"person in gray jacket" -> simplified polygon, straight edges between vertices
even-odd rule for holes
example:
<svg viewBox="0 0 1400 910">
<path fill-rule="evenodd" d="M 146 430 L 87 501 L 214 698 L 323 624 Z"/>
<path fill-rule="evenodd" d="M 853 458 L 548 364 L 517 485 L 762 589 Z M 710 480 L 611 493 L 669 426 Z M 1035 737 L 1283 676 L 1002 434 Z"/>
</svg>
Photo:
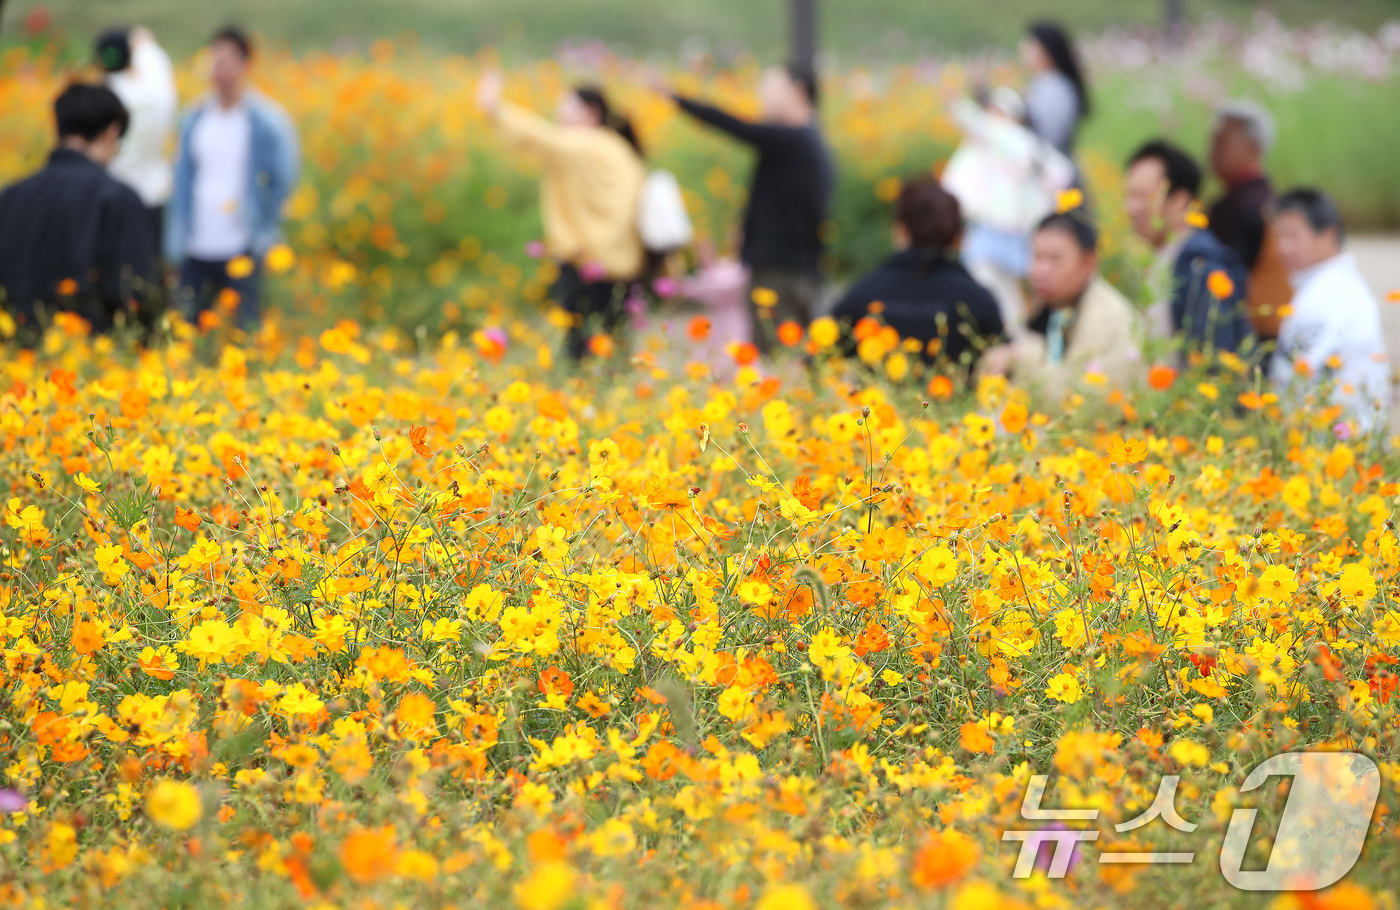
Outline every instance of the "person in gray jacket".
<svg viewBox="0 0 1400 910">
<path fill-rule="evenodd" d="M 1047 21 L 1031 24 L 1020 46 L 1022 60 L 1033 74 L 1026 96 L 1026 118 L 1031 130 L 1066 156 L 1071 158 L 1080 123 L 1090 115 L 1091 105 L 1085 77 L 1077 54 L 1067 34 L 1059 25 Z"/>
</svg>

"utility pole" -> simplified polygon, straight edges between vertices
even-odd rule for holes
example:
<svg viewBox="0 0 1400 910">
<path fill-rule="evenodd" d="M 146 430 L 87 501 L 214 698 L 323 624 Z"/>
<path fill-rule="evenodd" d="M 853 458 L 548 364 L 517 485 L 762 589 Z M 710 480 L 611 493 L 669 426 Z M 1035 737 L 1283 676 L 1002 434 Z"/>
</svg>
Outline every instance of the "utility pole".
<svg viewBox="0 0 1400 910">
<path fill-rule="evenodd" d="M 790 0 L 790 58 L 793 63 L 815 70 L 815 63 L 817 38 L 816 25 L 816 0 Z"/>
<path fill-rule="evenodd" d="M 1165 27 L 1167 40 L 1170 46 L 1178 47 L 1182 44 L 1185 34 L 1185 0 L 1164 0 L 1165 12 Z"/>
</svg>

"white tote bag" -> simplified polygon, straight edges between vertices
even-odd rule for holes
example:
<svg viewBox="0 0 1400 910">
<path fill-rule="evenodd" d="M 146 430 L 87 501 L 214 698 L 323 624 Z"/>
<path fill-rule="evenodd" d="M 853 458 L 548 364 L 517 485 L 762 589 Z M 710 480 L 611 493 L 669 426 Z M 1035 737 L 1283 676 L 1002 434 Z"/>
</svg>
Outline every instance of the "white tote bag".
<svg viewBox="0 0 1400 910">
<path fill-rule="evenodd" d="M 693 226 L 686 210 L 679 183 L 673 174 L 664 170 L 654 170 L 646 177 L 639 200 L 638 227 L 645 248 L 652 253 L 666 253 L 687 246 L 693 238 Z"/>
</svg>

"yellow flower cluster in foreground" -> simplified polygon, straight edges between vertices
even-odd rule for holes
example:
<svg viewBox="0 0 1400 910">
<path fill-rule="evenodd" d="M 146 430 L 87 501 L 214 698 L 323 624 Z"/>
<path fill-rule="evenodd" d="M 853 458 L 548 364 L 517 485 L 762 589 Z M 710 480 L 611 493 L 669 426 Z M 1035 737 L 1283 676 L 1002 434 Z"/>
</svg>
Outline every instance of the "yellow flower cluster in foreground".
<svg viewBox="0 0 1400 910">
<path fill-rule="evenodd" d="M 55 328 L 39 353 L 9 353 L 0 367 L 3 514 L 0 518 L 0 900 L 12 906 L 735 907 L 1018 907 L 1258 905 L 1223 883 L 1215 860 L 1244 775 L 1266 757 L 1292 748 L 1355 749 L 1374 757 L 1384 778 L 1366 855 L 1347 881 L 1319 895 L 1276 897 L 1277 907 L 1395 906 L 1395 662 L 1400 655 L 1396 459 L 1368 443 L 1340 441 L 1318 415 L 1241 395 L 1246 407 L 1187 415 L 1146 400 L 1042 413 L 998 383 L 934 406 L 827 362 L 765 378 L 747 367 L 727 386 L 647 356 L 570 378 L 534 364 L 528 329 L 510 325 L 512 346 L 454 343 L 411 357 L 392 333 L 368 337 L 348 322 L 316 338 L 261 337 L 205 357 L 183 329 L 169 345 L 137 354 Z M 1045 805 L 1102 810 L 1066 879 L 1012 877 L 1023 796 L 1033 773 L 1050 775 Z M 1145 812 L 1166 774 L 1182 775 L 1174 806 L 1194 834 L 1155 824 L 1120 834 L 1114 825 Z M 1195 850 L 1191 866 L 1112 866 L 1095 860 L 1109 850 Z M 1256 836 L 1266 857 L 1274 809 L 1265 807 Z"/>
</svg>

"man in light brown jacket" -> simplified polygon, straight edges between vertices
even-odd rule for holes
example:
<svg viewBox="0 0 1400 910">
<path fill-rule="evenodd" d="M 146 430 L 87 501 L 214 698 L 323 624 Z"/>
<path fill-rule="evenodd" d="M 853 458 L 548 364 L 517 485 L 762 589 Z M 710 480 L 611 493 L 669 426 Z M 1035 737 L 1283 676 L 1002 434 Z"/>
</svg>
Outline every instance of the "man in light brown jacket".
<svg viewBox="0 0 1400 910">
<path fill-rule="evenodd" d="M 1054 399 L 1069 391 L 1093 389 L 1125 389 L 1137 382 L 1143 370 L 1136 313 L 1130 303 L 1098 273 L 1097 232 L 1082 210 L 1050 215 L 1040 223 L 1032 239 L 1031 286 L 1043 308 L 1029 321 L 1025 338 L 992 349 L 983 357 L 983 372 L 1005 375 Z"/>
</svg>

